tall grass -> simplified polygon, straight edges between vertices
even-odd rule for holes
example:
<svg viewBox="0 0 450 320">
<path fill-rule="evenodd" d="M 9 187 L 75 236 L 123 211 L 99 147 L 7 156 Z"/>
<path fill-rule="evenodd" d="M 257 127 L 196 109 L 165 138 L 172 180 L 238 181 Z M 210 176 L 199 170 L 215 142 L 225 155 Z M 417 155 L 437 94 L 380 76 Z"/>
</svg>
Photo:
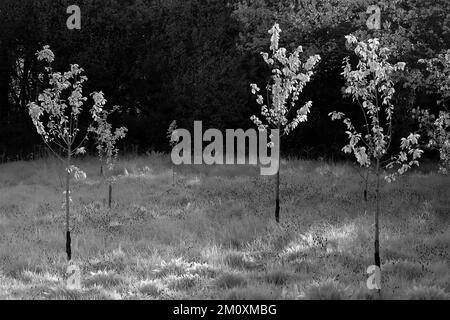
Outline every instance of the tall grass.
<svg viewBox="0 0 450 320">
<path fill-rule="evenodd" d="M 62 168 L 52 159 L 0 164 L 0 297 L 26 299 L 135 299 L 212 298 L 241 299 L 370 299 L 372 294 L 365 289 L 366 269 L 372 259 L 372 206 L 365 212 L 357 170 L 350 165 L 298 160 L 286 160 L 282 173 L 281 194 L 283 204 L 283 219 L 279 225 L 272 220 L 273 179 L 259 175 L 258 170 L 252 166 L 177 166 L 177 184 L 173 185 L 168 155 L 154 154 L 149 156 L 122 158 L 116 166 L 117 181 L 111 211 L 106 207 L 106 189 L 102 188 L 98 160 L 86 157 L 75 164 L 87 172 L 87 180 L 74 182 L 72 193 L 73 203 L 73 258 L 82 270 L 82 289 L 76 292 L 65 288 L 64 226 Z M 381 248 L 384 297 L 397 299 L 448 298 L 450 288 L 449 255 L 450 239 L 449 235 L 450 183 L 448 178 L 432 173 L 411 172 L 393 185 L 382 186 L 383 223 L 381 230 Z M 283 288 L 291 288 L 295 285 L 298 291 L 287 294 L 283 295 Z"/>
</svg>

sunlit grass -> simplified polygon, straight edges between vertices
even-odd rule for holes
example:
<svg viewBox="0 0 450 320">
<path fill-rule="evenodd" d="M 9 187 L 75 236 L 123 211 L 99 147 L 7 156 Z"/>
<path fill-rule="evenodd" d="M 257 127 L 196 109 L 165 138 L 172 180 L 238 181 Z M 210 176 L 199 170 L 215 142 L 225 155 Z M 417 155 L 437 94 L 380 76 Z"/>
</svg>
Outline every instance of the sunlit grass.
<svg viewBox="0 0 450 320">
<path fill-rule="evenodd" d="M 79 159 L 77 165 L 88 173 L 88 180 L 73 182 L 72 197 L 73 256 L 82 273 L 82 290 L 68 290 L 65 284 L 67 264 L 65 258 L 62 166 L 52 159 L 2 164 L 0 170 L 0 298 L 39 299 L 218 299 L 374 299 L 374 294 L 365 288 L 367 266 L 373 263 L 373 206 L 362 201 L 361 180 L 355 168 L 350 165 L 294 160 L 284 161 L 281 173 L 281 224 L 275 224 L 273 217 L 273 179 L 261 176 L 255 166 L 184 166 L 175 168 L 175 182 L 173 186 L 170 159 L 162 154 L 139 157 L 124 157 L 113 172 L 118 177 L 113 186 L 113 201 L 111 211 L 106 207 L 107 186 L 99 176 L 99 162 L 94 158 Z M 449 257 L 450 247 L 450 183 L 448 178 L 432 173 L 413 172 L 392 185 L 384 185 L 382 189 L 381 244 L 383 299 L 448 299 L 450 284 Z M 373 200 L 372 185 L 369 190 L 369 200 Z"/>
</svg>

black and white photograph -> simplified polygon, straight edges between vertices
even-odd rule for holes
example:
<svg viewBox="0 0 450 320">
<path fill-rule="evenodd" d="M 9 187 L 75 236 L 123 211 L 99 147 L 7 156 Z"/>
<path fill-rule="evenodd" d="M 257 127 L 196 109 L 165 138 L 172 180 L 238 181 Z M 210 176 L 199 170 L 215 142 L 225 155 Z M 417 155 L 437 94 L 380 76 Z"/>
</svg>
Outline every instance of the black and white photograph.
<svg viewBox="0 0 450 320">
<path fill-rule="evenodd" d="M 305 300 L 450 300 L 450 0 L 0 0 L 0 300 L 143 300 L 165 314 L 157 319 L 203 319 L 236 318 L 291 319 L 286 308 L 300 310 Z"/>
</svg>

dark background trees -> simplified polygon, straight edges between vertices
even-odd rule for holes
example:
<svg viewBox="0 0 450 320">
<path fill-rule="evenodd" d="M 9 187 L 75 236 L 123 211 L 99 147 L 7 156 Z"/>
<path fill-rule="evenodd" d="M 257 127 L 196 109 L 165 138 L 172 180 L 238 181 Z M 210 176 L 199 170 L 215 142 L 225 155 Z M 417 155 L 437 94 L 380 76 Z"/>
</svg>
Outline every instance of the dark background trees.
<svg viewBox="0 0 450 320">
<path fill-rule="evenodd" d="M 382 0 L 377 3 L 382 9 L 382 30 L 373 32 L 366 29 L 366 8 L 373 2 L 365 0 L 245 0 L 81 0 L 77 1 L 57 0 L 1 0 L 0 6 L 0 153 L 5 152 L 13 159 L 18 154 L 23 157 L 31 153 L 34 145 L 39 143 L 28 116 L 26 104 L 39 93 L 35 52 L 45 44 L 49 44 L 57 57 L 57 69 L 64 70 L 69 63 L 77 63 L 85 69 L 88 77 L 87 91 L 100 90 L 104 92 L 110 107 L 117 104 L 123 106 L 115 121 L 130 128 L 124 145 L 136 144 L 140 153 L 149 150 L 167 151 L 166 130 L 172 120 L 177 119 L 179 126 L 189 128 L 195 120 L 203 120 L 204 127 L 227 128 L 248 128 L 252 126 L 249 117 L 259 110 L 250 93 L 249 82 L 263 85 L 270 74 L 258 52 L 268 49 L 267 31 L 276 20 L 282 29 L 282 45 L 291 48 L 301 43 L 308 55 L 320 54 L 322 58 L 317 74 L 304 93 L 304 100 L 313 100 L 310 121 L 284 141 L 285 153 L 303 156 L 342 157 L 340 150 L 345 138 L 338 124 L 333 124 L 327 115 L 332 110 L 341 109 L 349 113 L 355 106 L 342 96 L 343 79 L 340 75 L 343 57 L 353 54 L 345 47 L 344 35 L 352 32 L 362 38 L 377 36 L 395 49 L 395 59 L 406 62 L 409 69 L 408 76 L 401 80 L 395 102 L 399 109 L 395 125 L 395 134 L 400 136 L 414 125 L 410 119 L 410 111 L 413 106 L 436 107 L 436 97 L 429 91 L 418 59 L 433 57 L 442 50 L 450 47 L 450 3 L 446 0 Z M 75 3 L 81 7 L 81 30 L 67 30 L 66 25 L 66 7 Z"/>
</svg>

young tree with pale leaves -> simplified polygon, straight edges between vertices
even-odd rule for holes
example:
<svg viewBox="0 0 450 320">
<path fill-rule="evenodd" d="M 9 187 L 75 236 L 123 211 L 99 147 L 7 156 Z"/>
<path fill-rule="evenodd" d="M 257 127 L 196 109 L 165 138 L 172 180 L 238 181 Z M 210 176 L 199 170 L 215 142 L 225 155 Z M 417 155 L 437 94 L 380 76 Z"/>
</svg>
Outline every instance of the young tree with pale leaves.
<svg viewBox="0 0 450 320">
<path fill-rule="evenodd" d="M 48 147 L 66 166 L 65 170 L 66 176 L 65 182 L 66 240 L 66 251 L 68 260 L 71 260 L 70 209 L 70 181 L 72 174 L 76 180 L 85 178 L 86 174 L 78 168 L 72 164 L 72 158 L 76 155 L 85 153 L 84 145 L 88 138 L 89 129 L 82 130 L 79 126 L 79 119 L 84 114 L 89 113 L 93 123 L 99 120 L 103 111 L 104 99 L 102 92 L 94 92 L 90 94 L 94 102 L 90 109 L 83 108 L 84 103 L 89 99 L 83 95 L 83 84 L 88 78 L 83 74 L 84 70 L 76 64 L 71 64 L 69 71 L 63 73 L 53 71 L 51 64 L 56 58 L 48 45 L 36 53 L 38 61 L 46 62 L 45 74 L 40 74 L 39 79 L 43 82 L 48 80 L 48 84 L 43 83 L 43 87 L 47 87 L 39 94 L 38 100 L 28 103 L 29 114 L 38 133 Z M 58 154 L 54 148 L 59 148 L 63 154 Z"/>
<path fill-rule="evenodd" d="M 109 172 L 112 171 L 117 160 L 119 150 L 116 146 L 117 141 L 124 138 L 128 129 L 124 127 L 117 128 L 113 131 L 112 125 L 107 120 L 108 116 L 120 108 L 118 106 L 114 106 L 112 110 L 110 111 L 104 109 L 104 105 L 106 104 L 106 100 L 104 99 L 100 102 L 102 109 L 99 113 L 95 115 L 94 124 L 89 129 L 90 132 L 94 133 L 96 142 L 98 154 L 101 164 L 101 173 L 104 174 L 103 169 L 105 165 Z M 109 175 L 107 178 L 108 184 L 108 208 L 111 209 L 112 193 L 112 185 L 115 180 L 113 176 Z"/>
<path fill-rule="evenodd" d="M 391 101 L 395 92 L 394 74 L 404 71 L 405 63 L 401 62 L 394 64 L 389 62 L 389 49 L 381 45 L 378 39 L 370 39 L 366 41 L 358 41 L 355 36 L 349 34 L 346 38 L 348 46 L 354 47 L 354 51 L 359 59 L 356 69 L 353 70 L 348 57 L 344 59 L 343 75 L 346 81 L 345 94 L 352 97 L 354 102 L 358 103 L 364 120 L 362 128 L 356 128 L 351 121 L 344 113 L 335 111 L 329 114 L 333 120 L 342 120 L 346 127 L 349 143 L 342 148 L 345 153 L 353 154 L 360 165 L 368 170 L 373 169 L 376 180 L 376 187 L 375 191 L 376 199 L 375 221 L 374 252 L 375 265 L 380 268 L 381 264 L 380 257 L 379 234 L 380 200 L 380 188 L 382 169 L 391 169 L 395 166 L 400 166 L 397 170 L 384 176 L 386 181 L 391 182 L 414 165 L 419 165 L 418 161 L 422 153 L 418 146 L 419 135 L 411 133 L 408 137 L 401 139 L 400 150 L 399 154 L 394 156 L 387 156 L 392 143 L 394 106 Z"/>
<path fill-rule="evenodd" d="M 271 68 L 272 74 L 270 82 L 266 85 L 266 99 L 260 92 L 260 88 L 255 84 L 251 84 L 252 93 L 257 96 L 256 102 L 261 106 L 261 112 L 262 120 L 257 116 L 253 115 L 251 119 L 260 131 L 277 129 L 279 133 L 281 142 L 281 137 L 289 134 L 297 127 L 299 123 L 307 121 L 307 117 L 313 101 L 308 101 L 301 107 L 297 109 L 297 103 L 305 85 L 310 81 L 314 73 L 313 71 L 320 59 L 319 55 L 310 56 L 304 63 L 299 57 L 303 50 L 302 46 L 297 47 L 295 51 L 287 56 L 287 50 L 279 45 L 281 29 L 276 22 L 273 27 L 268 31 L 271 35 L 270 44 L 270 53 L 262 52 L 261 54 L 266 64 Z M 278 223 L 280 210 L 279 199 L 280 170 L 278 165 L 276 176 L 276 186 L 275 193 L 276 199 L 275 218 Z M 273 140 L 268 143 L 269 148 L 273 146 Z M 296 113 L 292 118 L 290 113 L 296 110 Z M 271 133 L 270 139 L 274 138 Z"/>
</svg>

